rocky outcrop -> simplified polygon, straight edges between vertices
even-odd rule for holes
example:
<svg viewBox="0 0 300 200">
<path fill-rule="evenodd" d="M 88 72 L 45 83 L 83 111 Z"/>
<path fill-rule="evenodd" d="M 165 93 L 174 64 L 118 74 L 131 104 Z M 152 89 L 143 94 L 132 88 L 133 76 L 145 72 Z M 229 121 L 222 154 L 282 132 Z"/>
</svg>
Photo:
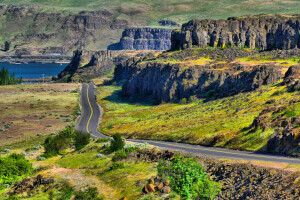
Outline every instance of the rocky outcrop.
<svg viewBox="0 0 300 200">
<path fill-rule="evenodd" d="M 116 54 L 116 52 L 108 51 L 86 51 L 78 50 L 74 52 L 74 54 L 71 63 L 58 75 L 57 79 L 64 82 L 82 82 L 94 77 L 101 76 L 103 73 L 108 71 L 112 69 L 114 65 L 114 58 Z"/>
<path fill-rule="evenodd" d="M 37 188 L 41 186 L 43 186 L 45 187 L 50 185 L 54 183 L 55 181 L 54 179 L 50 178 L 46 178 L 41 175 L 37 175 L 36 177 L 28 178 L 27 178 L 15 183 L 13 186 L 11 192 L 10 190 L 10 194 L 20 194 L 26 192 L 28 193 Z"/>
<path fill-rule="evenodd" d="M 300 194 L 299 188 L 300 184 L 299 179 L 299 173 L 293 173 L 286 170 L 274 169 L 267 167 L 262 167 L 247 163 L 230 162 L 213 159 L 203 156 L 197 156 L 198 160 L 212 180 L 219 182 L 223 185 L 220 194 L 214 200 L 233 199 L 239 200 L 252 199 L 297 199 Z M 139 152 L 135 155 L 146 155 L 141 157 L 143 161 L 150 162 L 156 162 L 155 157 L 166 153 L 164 153 L 156 149 L 147 149 Z M 153 180 L 157 185 L 161 180 L 158 176 Z M 178 152 L 169 151 L 168 154 L 176 155 Z M 142 181 L 138 181 L 145 184 L 146 180 Z M 168 163 L 171 160 L 164 160 Z M 150 158 L 147 160 L 144 158 Z"/>
<path fill-rule="evenodd" d="M 294 100 L 289 102 L 289 106 L 272 106 L 268 107 L 261 112 L 254 120 L 250 127 L 251 131 L 256 131 L 261 128 L 264 132 L 270 128 L 274 129 L 274 133 L 271 135 L 269 140 L 264 150 L 262 151 L 266 151 L 270 153 L 280 154 L 297 157 L 300 157 L 300 145 L 299 147 L 300 139 L 300 131 L 298 127 L 300 126 L 300 116 L 289 116 L 293 115 L 293 109 L 299 105 L 299 101 Z M 267 102 L 267 104 L 274 104 L 275 102 Z M 288 74 L 290 70 L 289 71 L 285 74 Z"/>
<path fill-rule="evenodd" d="M 166 50 L 170 49 L 171 45 L 171 39 L 170 41 L 172 29 L 164 28 L 157 28 L 145 27 L 139 28 L 133 27 L 131 28 L 126 28 L 123 32 L 120 42 L 121 49 L 138 50 Z"/>
<path fill-rule="evenodd" d="M 178 23 L 171 20 L 160 20 L 158 23 L 163 26 L 180 26 Z"/>
<path fill-rule="evenodd" d="M 296 65 L 294 66 L 290 67 L 286 74 L 284 78 L 283 85 L 287 85 L 288 86 L 290 91 L 292 92 L 297 90 L 300 91 L 300 65 Z"/>
<path fill-rule="evenodd" d="M 188 99 L 192 96 L 199 97 L 223 97 L 254 90 L 264 85 L 275 83 L 279 81 L 283 76 L 281 71 L 283 67 L 272 65 L 260 65 L 248 67 L 237 64 L 219 65 L 191 66 L 182 66 L 178 64 L 136 61 L 132 59 L 118 65 L 115 70 L 115 77 L 117 81 L 123 80 L 127 80 L 122 88 L 122 93 L 124 96 L 135 97 L 153 97 L 159 102 L 164 102 L 177 101 L 184 98 Z"/>
<path fill-rule="evenodd" d="M 282 49 L 300 48 L 300 39 L 299 35 L 300 29 L 300 15 L 289 16 L 273 15 L 258 15 L 256 16 L 232 17 L 225 20 L 193 20 L 183 25 L 181 30 L 173 31 L 171 38 L 172 42 L 171 49 L 175 50 L 193 47 L 204 47 L 209 46 L 216 47 L 235 46 L 242 47 L 246 46 L 252 49 L 257 48 L 261 50 Z"/>
</svg>

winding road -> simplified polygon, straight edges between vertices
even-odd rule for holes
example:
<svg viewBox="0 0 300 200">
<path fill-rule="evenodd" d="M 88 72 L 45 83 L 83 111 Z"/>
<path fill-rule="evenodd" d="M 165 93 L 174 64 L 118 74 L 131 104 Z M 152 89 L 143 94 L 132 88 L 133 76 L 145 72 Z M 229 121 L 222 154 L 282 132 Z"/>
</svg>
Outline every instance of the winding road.
<svg viewBox="0 0 300 200">
<path fill-rule="evenodd" d="M 139 142 L 146 142 L 152 145 L 159 147 L 176 150 L 205 155 L 221 158 L 239 159 L 246 160 L 264 161 L 289 163 L 300 164 L 300 159 L 281 156 L 276 155 L 264 154 L 252 152 L 240 151 L 232 150 L 221 148 L 206 147 L 195 145 L 171 142 L 160 141 L 146 140 L 141 140 L 129 139 L 126 141 Z M 102 118 L 103 111 L 98 104 L 94 92 L 94 84 L 91 83 L 87 84 L 83 84 L 81 91 L 81 104 L 82 114 L 76 129 L 91 134 L 92 138 L 105 138 L 109 137 L 101 133 L 97 130 Z"/>
</svg>

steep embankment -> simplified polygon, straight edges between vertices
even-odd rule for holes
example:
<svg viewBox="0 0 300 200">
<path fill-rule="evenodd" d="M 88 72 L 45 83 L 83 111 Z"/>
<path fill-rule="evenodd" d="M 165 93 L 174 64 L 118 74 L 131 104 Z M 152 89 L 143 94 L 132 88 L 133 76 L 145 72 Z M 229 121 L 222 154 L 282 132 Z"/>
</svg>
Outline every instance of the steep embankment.
<svg viewBox="0 0 300 200">
<path fill-rule="evenodd" d="M 74 52 L 74 54 L 71 63 L 58 75 L 57 79 L 64 82 L 80 82 L 87 81 L 92 78 L 94 77 L 103 75 L 103 73 L 109 71 L 113 68 L 114 64 L 114 58 L 117 52 L 107 51 L 86 51 L 78 50 Z"/>
<path fill-rule="evenodd" d="M 257 48 L 261 50 L 284 49 L 290 49 L 300 47 L 300 41 L 299 37 L 300 27 L 300 15 L 289 16 L 273 15 L 260 15 L 256 16 L 232 17 L 225 20 L 193 20 L 183 25 L 180 31 L 172 32 L 172 49 L 183 49 L 193 47 L 204 47 L 208 46 L 217 47 L 235 46 L 242 47 L 246 46 L 252 49 Z"/>
</svg>

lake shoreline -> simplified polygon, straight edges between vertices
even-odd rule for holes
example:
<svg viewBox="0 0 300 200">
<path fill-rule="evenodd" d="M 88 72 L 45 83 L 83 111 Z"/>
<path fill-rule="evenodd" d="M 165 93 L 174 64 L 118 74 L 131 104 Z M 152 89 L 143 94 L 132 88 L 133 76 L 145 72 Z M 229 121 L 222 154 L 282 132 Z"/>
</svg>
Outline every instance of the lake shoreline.
<svg viewBox="0 0 300 200">
<path fill-rule="evenodd" d="M 71 62 L 72 56 L 66 55 L 0 55 L 0 62 L 6 62 L 12 64 L 18 64 L 37 63 L 51 63 L 66 64 Z"/>
</svg>

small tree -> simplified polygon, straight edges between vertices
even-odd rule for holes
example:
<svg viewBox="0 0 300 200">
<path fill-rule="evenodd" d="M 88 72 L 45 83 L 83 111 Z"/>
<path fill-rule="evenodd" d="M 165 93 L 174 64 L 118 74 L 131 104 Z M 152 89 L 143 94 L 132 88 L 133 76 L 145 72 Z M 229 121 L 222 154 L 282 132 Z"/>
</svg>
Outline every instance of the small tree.
<svg viewBox="0 0 300 200">
<path fill-rule="evenodd" d="M 114 136 L 113 134 L 113 139 L 111 141 L 110 150 L 113 152 L 124 149 L 125 144 L 125 140 L 122 138 L 120 134 L 115 134 Z"/>
<path fill-rule="evenodd" d="M 90 134 L 79 131 L 76 131 L 75 134 L 74 139 L 75 143 L 75 147 L 77 151 L 78 150 L 82 149 L 85 145 L 89 144 L 90 140 Z"/>
<path fill-rule="evenodd" d="M 48 154 L 58 154 L 60 150 L 64 148 L 69 145 L 72 141 L 72 139 L 74 136 L 74 129 L 72 126 L 68 126 L 63 130 L 58 133 L 59 134 L 54 137 L 47 137 L 44 143 L 45 153 Z"/>
</svg>

